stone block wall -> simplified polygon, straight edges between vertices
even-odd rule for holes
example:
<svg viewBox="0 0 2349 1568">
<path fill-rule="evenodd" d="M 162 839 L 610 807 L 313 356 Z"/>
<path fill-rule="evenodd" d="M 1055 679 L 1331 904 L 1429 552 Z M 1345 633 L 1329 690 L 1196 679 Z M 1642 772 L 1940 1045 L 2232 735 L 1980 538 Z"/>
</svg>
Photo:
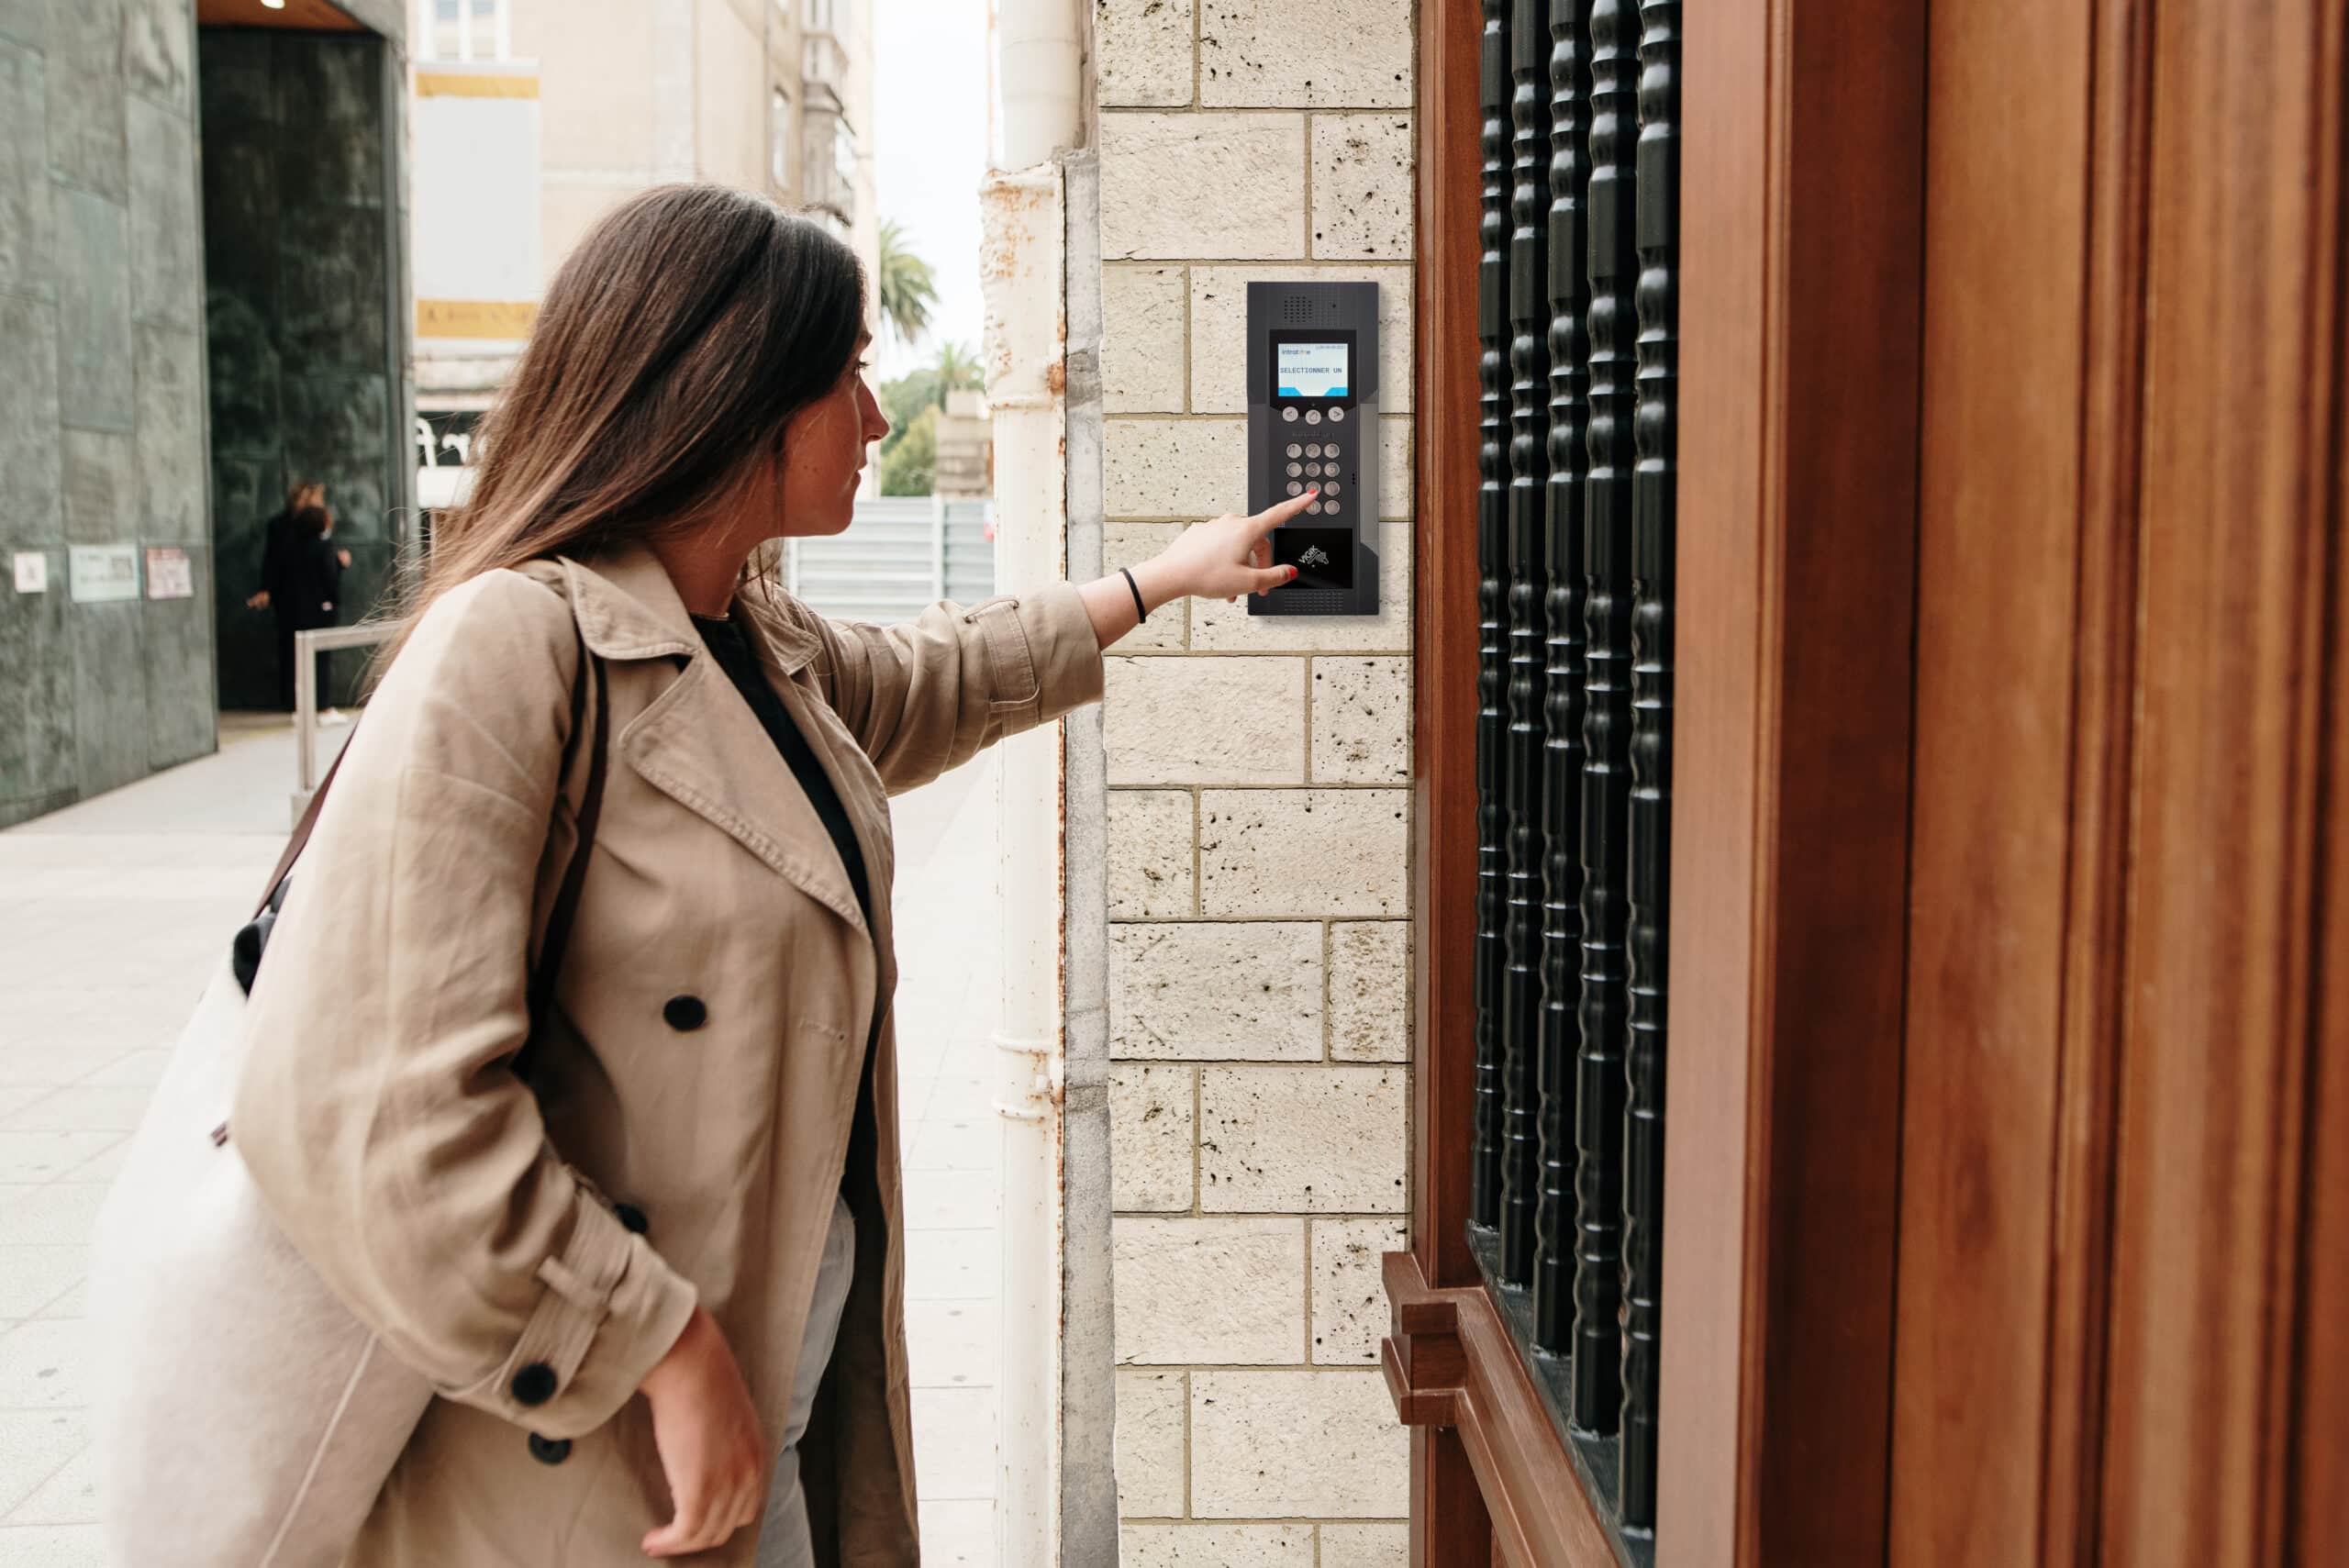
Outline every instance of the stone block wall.
<svg viewBox="0 0 2349 1568">
<path fill-rule="evenodd" d="M 204 362 L 191 0 L 0 0 L 0 827 L 24 819 L 213 750 L 211 565 L 202 406 Z M 195 597 L 74 603 L 71 595 L 70 549 L 75 545 L 130 546 L 178 546 L 191 557 Z M 47 592 L 18 594 L 10 567 L 18 553 L 46 558 Z"/>
<path fill-rule="evenodd" d="M 1370 280 L 1382 287 L 1382 614 L 1360 618 L 1250 618 L 1243 605 L 1171 606 L 1115 651 L 1101 720 L 1105 778 L 1118 1485 L 1123 1562 L 1155 1568 L 1402 1568 L 1408 1448 L 1376 1366 L 1386 1318 L 1378 1254 L 1403 1245 L 1408 1198 L 1411 295 L 1413 41 L 1410 0 L 1094 0 L 1094 60 L 1099 105 L 1100 433 L 1104 564 L 1110 571 L 1152 554 L 1189 522 L 1245 505 L 1245 284 L 1252 279 Z"/>
</svg>

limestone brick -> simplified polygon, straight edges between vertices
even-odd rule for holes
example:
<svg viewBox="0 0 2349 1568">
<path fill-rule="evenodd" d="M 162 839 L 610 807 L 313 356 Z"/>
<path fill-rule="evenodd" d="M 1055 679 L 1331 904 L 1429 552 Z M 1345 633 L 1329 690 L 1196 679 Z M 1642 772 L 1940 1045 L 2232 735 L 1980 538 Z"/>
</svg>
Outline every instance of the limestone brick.
<svg viewBox="0 0 2349 1568">
<path fill-rule="evenodd" d="M 1260 918 L 1404 916 L 1408 910 L 1408 791 L 1375 789 L 1205 790 L 1200 811 L 1200 904 L 1203 916 Z"/>
<path fill-rule="evenodd" d="M 1407 1207 L 1407 1082 L 1401 1070 L 1318 1064 L 1300 1066 L 1218 1066 L 1200 1070 L 1200 1207 L 1210 1212 L 1270 1213 L 1400 1213 Z"/>
<path fill-rule="evenodd" d="M 1178 1518 L 1186 1515 L 1186 1376 L 1179 1372 L 1119 1371 L 1116 1374 L 1115 1463 L 1120 1518 Z"/>
<path fill-rule="evenodd" d="M 1188 105 L 1194 96 L 1193 17 L 1191 0 L 1094 0 L 1093 39 L 1099 103 L 1110 106 Z"/>
<path fill-rule="evenodd" d="M 1314 1529 L 1306 1525 L 1232 1525 L 1185 1523 L 1125 1526 L 1121 1533 L 1120 1568 L 1314 1568 Z"/>
<path fill-rule="evenodd" d="M 1196 520 L 1245 509 L 1247 499 L 1245 419 L 1141 419 L 1112 417 L 1105 421 L 1105 507 L 1109 516 Z"/>
<path fill-rule="evenodd" d="M 1319 1527 L 1319 1568 L 1409 1568 L 1408 1524 L 1403 1522 L 1355 1524 L 1325 1524 Z"/>
<path fill-rule="evenodd" d="M 1303 115 L 1112 112 L 1100 117 L 1102 259 L 1298 260 L 1306 257 L 1305 118 Z M 1352 161 L 1367 165 L 1375 159 L 1366 141 Z"/>
<path fill-rule="evenodd" d="M 1311 1359 L 1316 1364 L 1379 1363 L 1381 1342 L 1387 1331 L 1389 1313 L 1382 1275 L 1382 1255 L 1404 1247 L 1407 1229 L 1402 1222 L 1381 1219 L 1317 1219 L 1311 1222 Z"/>
<path fill-rule="evenodd" d="M 1122 1363 L 1180 1364 L 1195 1363 L 1295 1364 L 1305 1361 L 1306 1220 L 1291 1218 L 1119 1218 L 1112 1221 L 1117 1360 Z"/>
<path fill-rule="evenodd" d="M 1102 713 L 1109 784 L 1264 784 L 1305 783 L 1305 664 L 1295 658 L 1112 658 L 1108 661 Z"/>
<path fill-rule="evenodd" d="M 1412 255 L 1414 216 L 1412 117 L 1408 114 L 1315 115 L 1312 128 L 1312 255 L 1317 259 L 1408 259 Z"/>
<path fill-rule="evenodd" d="M 1192 1511 L 1196 1518 L 1394 1518 L 1408 1512 L 1408 1429 L 1397 1422 L 1382 1375 L 1375 1370 L 1198 1372 L 1191 1377 Z"/>
<path fill-rule="evenodd" d="M 1185 409 L 1186 290 L 1185 270 L 1177 265 L 1119 265 L 1105 267 L 1102 272 L 1103 316 L 1101 359 L 1104 411 L 1113 414 L 1130 412 L 1181 412 Z"/>
<path fill-rule="evenodd" d="M 1199 15 L 1199 92 L 1201 104 L 1212 106 L 1408 107 L 1411 102 L 1412 8 L 1409 0 L 1202 0 Z"/>
<path fill-rule="evenodd" d="M 1329 950 L 1330 1055 L 1336 1061 L 1405 1062 L 1410 1056 L 1409 960 L 1410 929 L 1407 921 L 1335 923 L 1330 929 Z"/>
<path fill-rule="evenodd" d="M 1108 916 L 1113 920 L 1182 918 L 1195 913 L 1194 840 L 1195 799 L 1187 791 L 1111 790 L 1107 796 L 1107 871 Z"/>
<path fill-rule="evenodd" d="M 1128 1063 L 1112 1068 L 1109 1082 L 1111 1119 L 1112 1207 L 1118 1211 L 1188 1211 L 1193 1206 L 1195 1181 L 1195 1069 L 1187 1066 Z"/>
<path fill-rule="evenodd" d="M 1411 689 L 1408 660 L 1398 657 L 1317 659 L 1312 671 L 1312 778 L 1319 784 L 1406 784 L 1410 779 Z"/>
<path fill-rule="evenodd" d="M 1111 1054 L 1118 1058 L 1275 1061 L 1315 1061 L 1322 1055 L 1322 996 L 1321 928 L 1310 923 L 1210 922 L 1118 925 L 1109 934 L 1108 1003 Z"/>
</svg>

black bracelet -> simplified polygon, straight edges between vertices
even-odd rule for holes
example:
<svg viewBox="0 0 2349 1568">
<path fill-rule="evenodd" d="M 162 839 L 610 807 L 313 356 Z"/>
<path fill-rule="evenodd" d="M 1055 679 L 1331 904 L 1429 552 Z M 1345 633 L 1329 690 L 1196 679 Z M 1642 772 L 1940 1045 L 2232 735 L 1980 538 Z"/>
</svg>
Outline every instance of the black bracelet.
<svg viewBox="0 0 2349 1568">
<path fill-rule="evenodd" d="M 1147 612 L 1137 584 L 1130 570 L 1120 567 L 1120 573 L 1127 582 L 1137 609 L 1138 625 L 1146 622 Z"/>
</svg>

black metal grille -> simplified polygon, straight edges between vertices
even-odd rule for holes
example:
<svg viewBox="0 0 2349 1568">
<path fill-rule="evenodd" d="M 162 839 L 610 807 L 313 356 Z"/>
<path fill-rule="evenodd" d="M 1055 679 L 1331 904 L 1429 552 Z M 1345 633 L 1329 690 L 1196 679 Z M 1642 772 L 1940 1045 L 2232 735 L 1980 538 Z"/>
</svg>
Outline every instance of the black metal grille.
<svg viewBox="0 0 2349 1568">
<path fill-rule="evenodd" d="M 1479 274 L 1479 669 L 1475 1112 L 1470 1242 L 1626 1561 L 1646 1559 L 1656 1490 L 1675 551 L 1679 0 L 1485 0 L 1481 72 L 1483 227 Z"/>
</svg>

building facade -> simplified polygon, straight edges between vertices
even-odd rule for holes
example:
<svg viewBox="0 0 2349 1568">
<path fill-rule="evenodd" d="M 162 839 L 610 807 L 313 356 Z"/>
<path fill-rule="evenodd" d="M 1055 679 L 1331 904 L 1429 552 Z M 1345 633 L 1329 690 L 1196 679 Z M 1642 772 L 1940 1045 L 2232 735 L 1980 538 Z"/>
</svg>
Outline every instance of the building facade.
<svg viewBox="0 0 2349 1568">
<path fill-rule="evenodd" d="M 663 183 L 700 180 L 739 186 L 818 216 L 852 243 L 871 271 L 876 250 L 871 128 L 872 51 L 870 0 L 417 0 L 417 412 L 433 440 L 419 439 L 423 485 L 440 501 L 455 476 L 430 472 L 461 464 L 471 420 L 490 404 L 527 336 L 539 297 L 574 244 L 602 214 L 633 193 Z"/>
<path fill-rule="evenodd" d="M 406 496 L 404 273 L 400 206 L 402 11 L 389 0 L 268 7 L 241 0 L 24 0 L 0 7 L 0 549 L 10 567 L 0 591 L 0 825 L 35 816 L 213 750 L 217 706 L 270 706 L 277 690 L 268 617 L 245 606 L 260 584 L 260 527 L 295 476 L 326 481 L 355 562 L 351 595 L 369 598 L 388 574 Z"/>
</svg>

